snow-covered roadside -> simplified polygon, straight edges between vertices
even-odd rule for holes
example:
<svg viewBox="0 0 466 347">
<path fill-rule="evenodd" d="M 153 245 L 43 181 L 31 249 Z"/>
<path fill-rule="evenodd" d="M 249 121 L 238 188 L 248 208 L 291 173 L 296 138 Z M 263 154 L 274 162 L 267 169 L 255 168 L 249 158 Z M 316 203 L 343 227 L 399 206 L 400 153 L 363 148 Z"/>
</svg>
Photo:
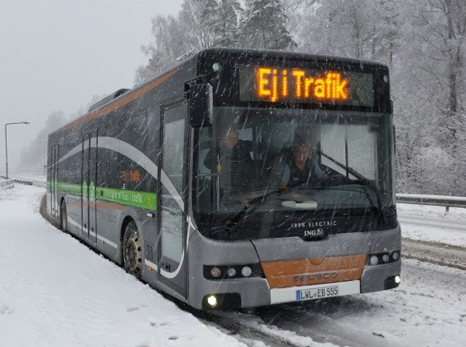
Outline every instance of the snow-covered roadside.
<svg viewBox="0 0 466 347">
<path fill-rule="evenodd" d="M 12 185 L 14 188 L 14 184 L 8 184 L 7 180 L 4 179 L 0 177 L 0 201 L 5 199 L 11 194 L 12 190 Z"/>
<path fill-rule="evenodd" d="M 402 204 L 397 204 L 398 218 L 401 224 L 403 237 L 415 240 L 444 243 L 456 246 L 466 247 L 466 209 L 460 208 L 451 208 L 449 212 L 446 212 L 445 207 Z"/>
<path fill-rule="evenodd" d="M 61 232 L 46 222 L 38 212 L 39 200 L 45 191 L 41 188 L 18 186 L 0 203 L 0 347 L 25 346 L 43 347 L 61 346 L 123 346 L 244 346 L 244 344 L 212 327 L 204 324 L 190 314 L 181 310 L 150 287 L 138 281 L 111 262 L 91 251 L 70 236 Z"/>
</svg>

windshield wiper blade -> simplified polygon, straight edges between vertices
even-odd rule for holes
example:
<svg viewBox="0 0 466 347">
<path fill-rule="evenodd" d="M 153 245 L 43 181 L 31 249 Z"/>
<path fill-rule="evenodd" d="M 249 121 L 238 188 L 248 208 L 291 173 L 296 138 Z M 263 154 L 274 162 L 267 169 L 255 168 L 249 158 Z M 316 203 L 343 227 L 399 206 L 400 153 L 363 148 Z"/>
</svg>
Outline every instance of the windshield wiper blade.
<svg viewBox="0 0 466 347">
<path fill-rule="evenodd" d="M 231 238 L 232 229 L 245 217 L 247 212 L 250 212 L 262 205 L 258 202 L 263 202 L 267 198 L 271 196 L 277 194 L 281 194 L 285 192 L 278 190 L 272 190 L 260 196 L 255 197 L 249 200 L 249 204 L 245 206 L 229 220 L 227 226 L 226 230 Z M 251 208 L 254 207 L 254 209 Z"/>
<path fill-rule="evenodd" d="M 376 194 L 380 221 L 383 225 L 386 222 L 385 215 L 383 211 L 383 205 L 380 191 L 376 184 L 367 178 L 363 175 L 352 168 L 342 163 L 326 154 L 321 150 L 317 151 L 323 156 L 342 168 L 352 175 L 357 178 L 361 182 L 351 182 L 354 183 L 361 183 L 362 185 L 370 187 Z"/>
<path fill-rule="evenodd" d="M 245 217 L 248 212 L 251 212 L 258 208 L 265 199 L 270 197 L 274 195 L 286 194 L 291 188 L 295 188 L 303 184 L 301 183 L 296 183 L 290 185 L 286 190 L 272 189 L 259 196 L 253 198 L 249 200 L 249 205 L 245 206 L 236 214 L 232 218 L 228 220 L 228 225 L 226 230 L 231 238 L 231 233 L 233 228 Z"/>
</svg>

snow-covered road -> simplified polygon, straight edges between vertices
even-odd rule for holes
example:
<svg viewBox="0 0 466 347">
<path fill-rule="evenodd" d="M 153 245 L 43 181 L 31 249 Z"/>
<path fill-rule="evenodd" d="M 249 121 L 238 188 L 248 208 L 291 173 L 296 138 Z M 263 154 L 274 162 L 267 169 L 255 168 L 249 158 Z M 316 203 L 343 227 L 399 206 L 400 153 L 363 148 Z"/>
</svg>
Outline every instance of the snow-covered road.
<svg viewBox="0 0 466 347">
<path fill-rule="evenodd" d="M 328 342 L 340 346 L 383 347 L 442 346 L 462 347 L 466 346 L 466 275 L 464 271 L 424 263 L 413 260 L 404 260 L 402 272 L 403 283 L 399 288 L 389 291 L 356 296 L 350 296 L 300 304 L 274 306 L 259 309 L 254 316 L 238 313 L 225 313 L 229 318 L 240 321 L 242 325 L 265 329 L 275 326 L 279 329 L 296 332 L 299 336 L 311 336 L 315 342 Z"/>
<path fill-rule="evenodd" d="M 40 199 L 44 193 L 44 189 L 19 185 L 9 192 L 0 192 L 0 347 L 103 346 L 115 347 L 184 346 L 244 346 L 235 339 L 201 322 L 190 314 L 183 311 L 148 286 L 138 281 L 111 262 L 93 252 L 70 236 L 61 232 L 44 220 L 38 212 Z"/>
<path fill-rule="evenodd" d="M 245 344 L 210 322 L 201 321 L 164 298 L 154 290 L 140 282 L 109 261 L 93 252 L 70 236 L 61 232 L 43 220 L 38 211 L 42 188 L 18 186 L 12 190 L 0 193 L 0 341 L 0 347 L 29 346 L 151 346 L 240 346 Z M 352 296 L 292 305 L 284 305 L 259 309 L 256 314 L 226 313 L 221 315 L 243 327 L 276 336 L 300 346 L 445 346 L 466 347 L 466 271 L 405 258 L 402 271 L 403 285 L 394 290 L 364 295 Z M 459 226 L 466 218 L 466 210 L 449 216 L 415 210 L 411 215 L 402 208 L 400 214 L 402 218 L 417 218 L 426 215 L 440 223 L 446 219 Z M 429 226 L 428 237 L 437 242 L 447 242 L 453 231 L 442 227 Z M 422 226 L 405 226 L 402 222 L 403 230 L 412 238 L 420 237 L 425 232 Z M 269 341 L 263 342 L 238 338 L 250 346 L 274 345 Z M 454 245 L 462 241 L 463 236 L 452 236 Z"/>
</svg>

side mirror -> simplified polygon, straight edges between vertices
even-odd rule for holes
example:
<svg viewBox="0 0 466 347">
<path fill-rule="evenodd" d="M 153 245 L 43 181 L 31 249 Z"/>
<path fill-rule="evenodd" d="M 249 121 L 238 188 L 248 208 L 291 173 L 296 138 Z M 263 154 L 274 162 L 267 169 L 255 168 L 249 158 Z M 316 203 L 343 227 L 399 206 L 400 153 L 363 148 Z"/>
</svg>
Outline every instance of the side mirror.
<svg viewBox="0 0 466 347">
<path fill-rule="evenodd" d="M 207 84 L 197 84 L 189 86 L 189 106 L 190 122 L 191 126 L 196 128 L 203 127 L 208 127 L 212 125 L 213 115 L 213 90 L 211 84 L 205 83 Z"/>
</svg>

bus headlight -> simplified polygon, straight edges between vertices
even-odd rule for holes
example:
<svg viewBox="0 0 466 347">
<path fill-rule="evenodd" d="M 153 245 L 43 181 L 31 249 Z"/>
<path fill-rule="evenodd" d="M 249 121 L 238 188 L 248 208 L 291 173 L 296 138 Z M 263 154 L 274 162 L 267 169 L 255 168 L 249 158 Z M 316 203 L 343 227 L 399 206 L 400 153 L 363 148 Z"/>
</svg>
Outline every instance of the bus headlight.
<svg viewBox="0 0 466 347">
<path fill-rule="evenodd" d="M 212 277 L 216 278 L 220 277 L 221 273 L 222 273 L 220 269 L 217 267 L 212 267 L 211 271 L 210 272 L 212 276 Z"/>
<path fill-rule="evenodd" d="M 242 301 L 241 297 L 239 293 L 208 293 L 203 297 L 202 302 L 202 309 L 210 311 L 213 310 L 236 310 L 242 307 Z"/>
<path fill-rule="evenodd" d="M 216 307 L 218 302 L 217 303 L 217 299 L 214 295 L 210 295 L 207 299 L 207 303 L 213 308 L 215 308 Z"/>
<path fill-rule="evenodd" d="M 243 278 L 260 277 L 265 278 L 260 262 L 255 264 L 222 266 L 218 265 L 204 265 L 203 269 L 204 277 L 210 280 L 225 280 Z"/>
<path fill-rule="evenodd" d="M 401 282 L 401 276 L 399 275 L 394 275 L 396 276 L 391 276 L 386 278 L 384 282 L 384 289 L 386 290 L 395 288 L 399 286 Z"/>
<path fill-rule="evenodd" d="M 381 265 L 395 262 L 399 260 L 400 256 L 400 251 L 396 250 L 398 251 L 389 252 L 374 254 L 369 254 L 367 258 L 366 264 L 372 266 L 377 265 Z"/>
<path fill-rule="evenodd" d="M 245 277 L 250 277 L 252 273 L 252 269 L 248 266 L 244 266 L 241 271 L 241 274 Z"/>
</svg>

